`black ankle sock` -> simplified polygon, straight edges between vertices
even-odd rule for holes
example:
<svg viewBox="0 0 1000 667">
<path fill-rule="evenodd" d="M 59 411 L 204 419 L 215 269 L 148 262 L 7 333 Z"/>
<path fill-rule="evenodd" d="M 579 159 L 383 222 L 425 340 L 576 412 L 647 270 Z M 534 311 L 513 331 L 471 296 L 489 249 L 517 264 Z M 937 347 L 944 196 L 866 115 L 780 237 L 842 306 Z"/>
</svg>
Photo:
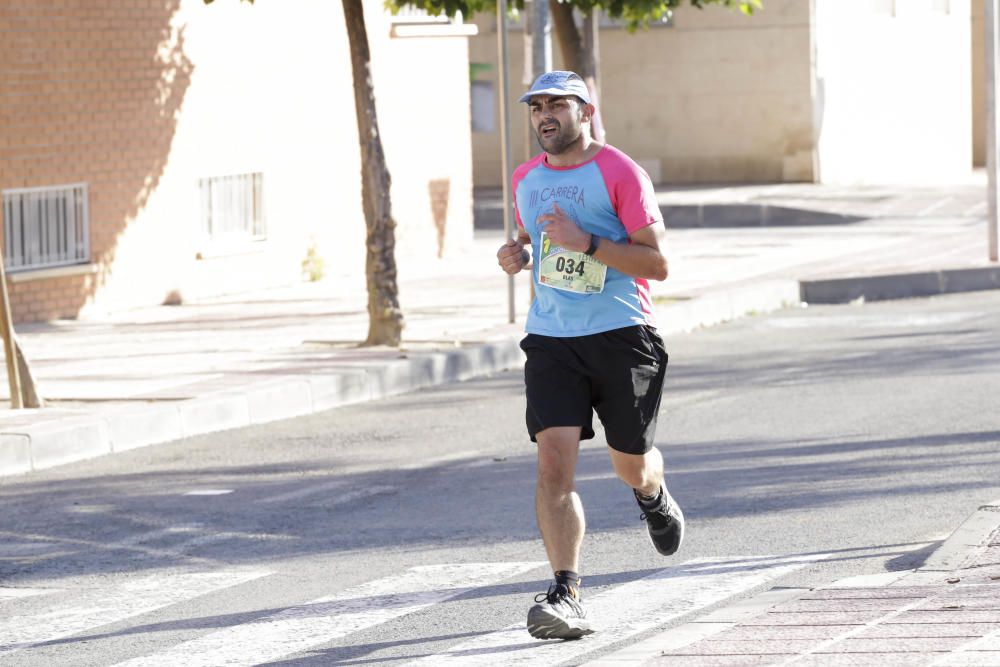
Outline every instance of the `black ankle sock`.
<svg viewBox="0 0 1000 667">
<path fill-rule="evenodd" d="M 653 496 L 647 496 L 637 491 L 636 495 L 641 505 L 646 509 L 654 509 L 659 506 L 662 498 L 662 485 Z"/>
<path fill-rule="evenodd" d="M 572 571 L 562 570 L 554 572 L 555 579 L 557 584 L 561 584 L 567 587 L 575 597 L 582 582 L 577 572 Z"/>
</svg>

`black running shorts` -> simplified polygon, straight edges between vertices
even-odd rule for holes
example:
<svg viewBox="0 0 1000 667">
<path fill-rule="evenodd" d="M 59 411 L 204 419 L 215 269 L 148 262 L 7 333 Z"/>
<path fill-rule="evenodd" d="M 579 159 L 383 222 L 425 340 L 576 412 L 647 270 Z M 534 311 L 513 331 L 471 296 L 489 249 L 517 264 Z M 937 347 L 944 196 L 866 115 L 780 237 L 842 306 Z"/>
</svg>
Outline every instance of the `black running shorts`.
<svg viewBox="0 0 1000 667">
<path fill-rule="evenodd" d="M 652 327 L 633 326 L 591 335 L 576 337 L 557 337 L 529 334 L 521 341 L 521 348 L 526 353 L 525 378 L 527 402 L 526 421 L 531 441 L 536 441 L 536 434 L 546 428 L 564 426 L 582 426 L 581 440 L 594 438 L 592 416 L 595 409 L 603 425 L 608 445 L 619 452 L 642 455 L 653 447 L 662 387 L 668 359 L 662 339 Z"/>
</svg>

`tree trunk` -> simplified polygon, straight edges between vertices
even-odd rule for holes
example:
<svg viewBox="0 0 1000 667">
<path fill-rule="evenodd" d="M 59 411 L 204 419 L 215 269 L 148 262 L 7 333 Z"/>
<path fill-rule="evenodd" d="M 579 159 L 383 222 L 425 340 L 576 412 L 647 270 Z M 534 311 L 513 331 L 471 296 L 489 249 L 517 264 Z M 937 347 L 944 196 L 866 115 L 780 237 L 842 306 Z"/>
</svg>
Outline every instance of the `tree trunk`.
<svg viewBox="0 0 1000 667">
<path fill-rule="evenodd" d="M 550 0 L 550 9 L 565 68 L 580 75 L 586 83 L 593 102 L 598 109 L 591 126 L 591 134 L 598 141 L 605 141 L 605 136 L 598 95 L 599 89 L 597 58 L 597 29 L 594 24 L 597 20 L 594 9 L 585 22 L 585 28 L 590 30 L 589 39 L 582 35 L 574 20 L 574 9 L 571 3 Z"/>
<path fill-rule="evenodd" d="M 578 73 L 581 77 L 586 77 L 584 66 L 582 37 L 574 21 L 574 9 L 571 4 L 550 0 L 550 9 L 565 69 Z"/>
<path fill-rule="evenodd" d="M 395 223 L 391 214 L 390 186 L 391 182 L 379 133 L 370 67 L 370 54 L 364 17 L 362 0 L 342 0 L 350 48 L 354 84 L 355 102 L 362 166 L 362 198 L 367 231 L 366 273 L 368 294 L 369 330 L 365 345 L 399 345 L 403 325 L 403 318 L 398 299 L 397 273 L 394 255 L 395 240 L 394 235 Z"/>
</svg>

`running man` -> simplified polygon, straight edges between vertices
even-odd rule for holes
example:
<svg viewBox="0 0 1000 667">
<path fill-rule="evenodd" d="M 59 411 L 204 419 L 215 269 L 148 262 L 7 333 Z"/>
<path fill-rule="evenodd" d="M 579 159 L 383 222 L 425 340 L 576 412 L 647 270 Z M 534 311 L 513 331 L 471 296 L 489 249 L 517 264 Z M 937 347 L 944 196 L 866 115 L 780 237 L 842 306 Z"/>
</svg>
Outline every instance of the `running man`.
<svg viewBox="0 0 1000 667">
<path fill-rule="evenodd" d="M 574 72 L 554 71 L 541 75 L 519 101 L 528 103 L 532 128 L 544 152 L 515 169 L 512 181 L 519 235 L 498 249 L 498 264 L 511 276 L 531 265 L 536 296 L 529 313 L 521 346 L 525 353 L 526 417 L 528 433 L 537 446 L 536 516 L 555 581 L 528 612 L 528 632 L 539 639 L 574 639 L 595 631 L 581 603 L 579 555 L 585 528 L 584 511 L 573 481 L 581 440 L 594 438 L 592 420 L 595 409 L 604 427 L 613 469 L 634 492 L 655 549 L 664 556 L 677 552 L 684 535 L 684 516 L 665 488 L 662 456 L 653 444 L 662 387 L 668 356 L 654 325 L 648 280 L 665 280 L 668 265 L 658 243 L 664 227 L 650 179 L 625 153 L 591 139 L 590 124 L 596 110 L 584 81 Z"/>
</svg>

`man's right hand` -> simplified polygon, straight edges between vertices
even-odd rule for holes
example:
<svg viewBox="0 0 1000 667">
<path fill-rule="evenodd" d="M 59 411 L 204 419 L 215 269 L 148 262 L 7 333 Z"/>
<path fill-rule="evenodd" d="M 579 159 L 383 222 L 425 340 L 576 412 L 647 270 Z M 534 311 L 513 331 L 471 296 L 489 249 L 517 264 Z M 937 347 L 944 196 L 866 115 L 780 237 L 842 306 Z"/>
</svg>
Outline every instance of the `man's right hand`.
<svg viewBox="0 0 1000 667">
<path fill-rule="evenodd" d="M 516 239 L 509 239 L 497 252 L 498 263 L 503 270 L 509 275 L 513 275 L 521 271 L 528 262 L 528 253 L 525 251 L 523 243 Z"/>
</svg>

